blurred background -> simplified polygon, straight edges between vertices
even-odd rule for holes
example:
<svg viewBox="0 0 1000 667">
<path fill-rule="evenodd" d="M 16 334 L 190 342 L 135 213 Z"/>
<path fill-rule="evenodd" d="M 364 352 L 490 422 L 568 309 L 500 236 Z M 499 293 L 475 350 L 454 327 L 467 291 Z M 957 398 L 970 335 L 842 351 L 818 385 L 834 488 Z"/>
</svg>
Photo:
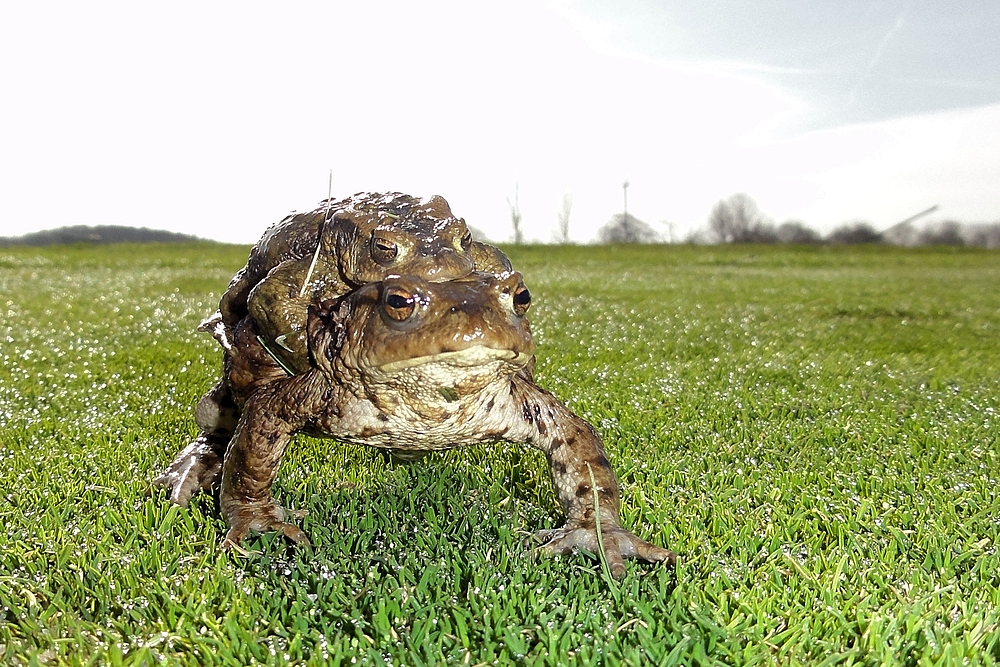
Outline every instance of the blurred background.
<svg viewBox="0 0 1000 667">
<path fill-rule="evenodd" d="M 439 0 L 424 2 L 261 2 L 42 2 L 6 4 L 0 12 L 0 69 L 5 101 L 0 110 L 0 237 L 66 226 L 127 225 L 247 244 L 292 210 L 311 210 L 327 195 L 329 179 L 335 198 L 366 190 L 443 195 L 482 237 L 501 242 L 686 241 L 705 242 L 855 240 L 864 237 L 904 244 L 947 242 L 1000 246 L 1000 3 L 988 0 L 933 3 L 904 0 L 787 1 L 515 0 L 492 4 Z"/>
</svg>

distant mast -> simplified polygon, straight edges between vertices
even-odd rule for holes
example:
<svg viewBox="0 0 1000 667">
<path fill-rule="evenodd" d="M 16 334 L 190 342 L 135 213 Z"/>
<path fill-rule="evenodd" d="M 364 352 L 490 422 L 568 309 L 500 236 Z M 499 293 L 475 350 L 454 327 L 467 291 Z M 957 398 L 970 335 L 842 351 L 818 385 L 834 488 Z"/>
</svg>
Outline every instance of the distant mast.
<svg viewBox="0 0 1000 667">
<path fill-rule="evenodd" d="M 938 210 L 939 205 L 934 205 L 916 214 L 911 216 L 900 222 L 892 226 L 895 227 L 901 227 L 908 224 L 913 222 L 918 219 Z"/>
<path fill-rule="evenodd" d="M 628 223 L 628 210 L 627 205 L 628 197 L 627 195 L 630 184 L 627 178 L 623 183 L 623 222 L 626 226 Z"/>
</svg>

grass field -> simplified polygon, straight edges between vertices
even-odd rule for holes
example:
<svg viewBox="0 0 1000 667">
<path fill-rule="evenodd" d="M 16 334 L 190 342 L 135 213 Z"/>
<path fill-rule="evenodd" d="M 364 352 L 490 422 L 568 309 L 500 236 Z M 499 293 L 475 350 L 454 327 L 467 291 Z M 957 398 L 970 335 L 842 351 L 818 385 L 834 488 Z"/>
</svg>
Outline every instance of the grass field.
<svg viewBox="0 0 1000 667">
<path fill-rule="evenodd" d="M 310 511 L 302 523 L 316 546 L 312 552 L 291 549 L 272 534 L 252 539 L 253 558 L 226 555 L 217 546 L 225 530 L 210 497 L 201 496 L 188 508 L 171 507 L 149 481 L 196 432 L 191 407 L 216 378 L 220 356 L 214 341 L 194 328 L 211 311 L 248 248 L 199 245 L 0 249 L 0 664 L 335 664 L 384 665 L 481 664 L 992 664 L 1000 660 L 1000 254 L 989 251 L 869 248 L 510 247 L 509 252 L 535 296 L 530 317 L 539 347 L 537 379 L 601 432 L 623 487 L 623 523 L 635 533 L 681 554 L 676 571 L 632 562 L 623 581 L 609 582 L 588 557 L 535 558 L 524 535 L 561 523 L 543 456 L 525 448 L 504 445 L 456 450 L 408 466 L 389 463 L 365 448 L 300 437 L 292 444 L 275 489 L 282 505 Z"/>
</svg>

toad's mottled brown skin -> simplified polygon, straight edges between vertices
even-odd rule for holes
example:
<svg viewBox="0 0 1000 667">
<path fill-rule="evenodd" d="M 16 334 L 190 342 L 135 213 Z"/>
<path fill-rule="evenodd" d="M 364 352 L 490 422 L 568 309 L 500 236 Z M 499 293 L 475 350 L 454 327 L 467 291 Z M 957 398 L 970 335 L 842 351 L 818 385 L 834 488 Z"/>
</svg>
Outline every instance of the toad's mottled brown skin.
<svg viewBox="0 0 1000 667">
<path fill-rule="evenodd" d="M 305 372 L 309 366 L 305 329 L 308 306 L 321 300 L 336 298 L 361 285 L 380 280 L 389 275 L 415 275 L 437 282 L 463 277 L 474 270 L 495 273 L 511 271 L 510 262 L 500 250 L 473 240 L 464 220 L 454 216 L 446 200 L 436 195 L 425 201 L 405 194 L 393 193 L 362 193 L 337 201 L 325 201 L 315 211 L 290 216 L 267 230 L 250 254 L 247 264 L 234 278 L 220 302 L 220 318 L 229 333 L 248 312 L 273 353 L 292 369 Z"/>
<path fill-rule="evenodd" d="M 212 333 L 228 354 L 237 324 L 249 314 L 269 351 L 293 372 L 306 372 L 310 367 L 305 330 L 309 305 L 341 296 L 361 285 L 393 275 L 415 275 L 437 282 L 466 276 L 474 270 L 498 274 L 512 270 L 508 258 L 496 247 L 472 240 L 464 220 L 454 216 L 446 200 L 437 195 L 425 200 L 395 192 L 383 193 L 359 193 L 346 199 L 325 201 L 313 212 L 290 215 L 267 230 L 251 251 L 246 266 L 236 274 L 220 301 L 219 312 L 204 321 L 199 329 Z M 201 432 L 185 451 L 192 454 L 182 471 L 154 479 L 155 484 L 172 488 L 172 501 L 183 506 L 198 489 L 209 490 L 221 466 L 223 456 L 240 414 L 225 376 L 201 399 L 194 413 Z"/>
<path fill-rule="evenodd" d="M 619 526 L 619 485 L 595 430 L 520 372 L 533 356 L 534 347 L 525 313 L 531 299 L 518 273 L 496 275 L 476 273 L 464 279 L 435 284 L 416 277 L 396 277 L 364 286 L 348 296 L 311 312 L 307 330 L 314 367 L 302 374 L 288 377 L 261 346 L 250 317 L 237 327 L 229 372 L 234 394 L 243 407 L 236 433 L 226 454 L 219 501 L 230 528 L 223 545 L 236 546 L 252 531 L 278 530 L 295 542 L 308 543 L 306 536 L 271 498 L 270 489 L 289 439 L 296 431 L 405 452 L 422 452 L 497 440 L 531 444 L 546 453 L 566 523 L 562 528 L 537 533 L 547 552 L 564 553 L 580 549 L 598 553 L 598 524 L 610 570 L 618 578 L 625 573 L 623 558 L 673 562 L 674 554 L 642 540 Z"/>
</svg>

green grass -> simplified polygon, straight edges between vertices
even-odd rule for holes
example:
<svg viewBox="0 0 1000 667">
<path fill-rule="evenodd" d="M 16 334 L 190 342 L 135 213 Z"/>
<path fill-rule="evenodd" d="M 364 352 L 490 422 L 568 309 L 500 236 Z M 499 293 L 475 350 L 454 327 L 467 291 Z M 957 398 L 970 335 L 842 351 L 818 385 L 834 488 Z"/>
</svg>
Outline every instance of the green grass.
<svg viewBox="0 0 1000 667">
<path fill-rule="evenodd" d="M 224 527 L 211 498 L 202 495 L 188 508 L 171 507 L 149 481 L 195 433 L 191 407 L 218 374 L 219 353 L 212 338 L 194 331 L 246 257 L 247 248 L 205 245 L 0 249 L 0 663 L 7 664 L 458 664 L 992 664 L 1000 660 L 1000 442 L 1000 254 L 985 251 L 818 248 L 509 248 L 534 295 L 531 317 L 539 348 L 537 379 L 601 432 L 623 486 L 623 522 L 636 533 L 681 554 L 676 571 L 630 562 L 627 577 L 611 589 L 591 558 L 535 558 L 524 535 L 561 522 L 543 456 L 521 446 L 459 449 L 412 465 L 392 465 L 365 448 L 299 437 L 292 445 L 274 490 L 283 505 L 310 511 L 303 523 L 316 548 L 296 551 L 271 534 L 249 542 L 260 554 L 247 560 L 218 550 Z"/>
</svg>

